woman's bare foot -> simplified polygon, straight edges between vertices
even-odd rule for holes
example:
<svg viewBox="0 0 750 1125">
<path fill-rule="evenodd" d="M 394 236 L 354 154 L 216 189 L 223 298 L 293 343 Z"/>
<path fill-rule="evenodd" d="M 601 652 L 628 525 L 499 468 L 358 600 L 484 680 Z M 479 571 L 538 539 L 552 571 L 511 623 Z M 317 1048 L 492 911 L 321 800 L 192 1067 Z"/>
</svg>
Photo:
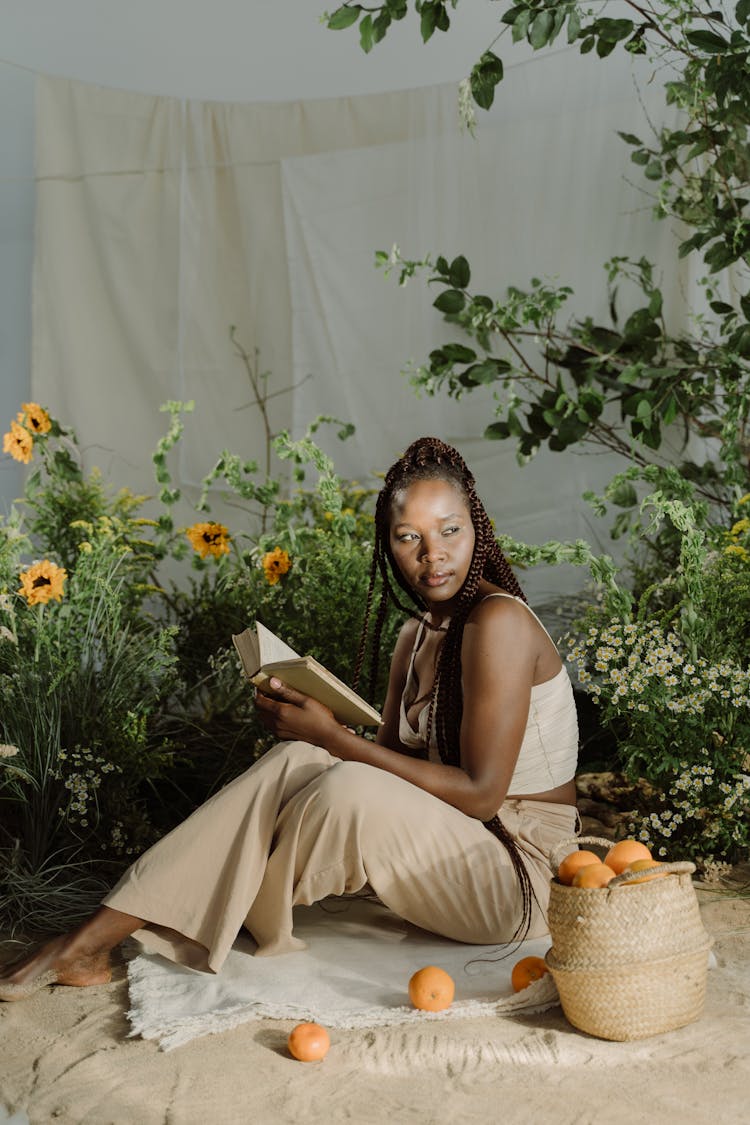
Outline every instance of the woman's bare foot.
<svg viewBox="0 0 750 1125">
<path fill-rule="evenodd" d="M 108 951 L 79 956 L 71 948 L 71 935 L 66 935 L 46 943 L 33 953 L 15 964 L 0 970 L 0 1000 L 11 1001 L 26 999 L 40 989 L 52 984 L 64 984 L 82 987 L 109 982 L 112 978 Z"/>
<path fill-rule="evenodd" d="M 127 936 L 144 924 L 143 920 L 103 906 L 76 931 L 51 940 L 18 962 L 0 970 L 0 1000 L 8 1001 L 24 999 L 49 984 L 61 984 L 82 987 L 107 983 L 111 980 L 110 950 Z"/>
</svg>

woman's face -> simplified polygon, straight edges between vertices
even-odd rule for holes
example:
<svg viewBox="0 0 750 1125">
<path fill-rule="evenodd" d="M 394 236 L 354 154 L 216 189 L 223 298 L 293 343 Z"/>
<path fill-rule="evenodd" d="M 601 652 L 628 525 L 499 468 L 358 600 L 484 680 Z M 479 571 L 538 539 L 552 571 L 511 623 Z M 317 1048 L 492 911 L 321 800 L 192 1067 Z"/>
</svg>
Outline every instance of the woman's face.
<svg viewBox="0 0 750 1125">
<path fill-rule="evenodd" d="M 390 532 L 390 546 L 393 558 L 406 581 L 431 607 L 449 613 L 466 579 L 473 556 L 475 534 L 466 497 L 459 488 L 443 480 L 423 480 L 415 482 L 394 495 L 391 507 Z"/>
</svg>

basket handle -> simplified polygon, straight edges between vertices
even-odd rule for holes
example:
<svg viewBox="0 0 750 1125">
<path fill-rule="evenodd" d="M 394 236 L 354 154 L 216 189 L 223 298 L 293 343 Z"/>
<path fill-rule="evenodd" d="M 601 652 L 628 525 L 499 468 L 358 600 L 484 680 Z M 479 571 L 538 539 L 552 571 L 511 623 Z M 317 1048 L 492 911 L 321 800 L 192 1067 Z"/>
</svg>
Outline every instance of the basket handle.
<svg viewBox="0 0 750 1125">
<path fill-rule="evenodd" d="M 550 866 L 551 866 L 556 875 L 560 862 L 581 844 L 592 844 L 597 845 L 608 850 L 613 846 L 614 841 L 603 837 L 593 836 L 573 836 L 560 841 L 552 850 L 549 857 Z"/>
<path fill-rule="evenodd" d="M 627 884 L 634 880 L 642 879 L 645 874 L 652 875 L 671 874 L 691 874 L 695 872 L 697 866 L 689 861 L 676 861 L 667 863 L 662 863 L 645 871 L 628 872 L 626 871 L 618 875 L 607 884 L 607 889 Z"/>
<path fill-rule="evenodd" d="M 608 850 L 614 846 L 615 841 L 606 838 L 595 836 L 579 836 L 567 838 L 559 842 L 552 850 L 549 857 L 550 865 L 556 875 L 560 861 L 580 844 L 591 844 L 599 846 Z M 691 861 L 676 861 L 668 863 L 663 863 L 652 869 L 647 869 L 654 874 L 693 874 L 697 868 Z M 611 887 L 625 884 L 641 876 L 642 872 L 629 872 L 617 876 L 606 886 Z"/>
</svg>

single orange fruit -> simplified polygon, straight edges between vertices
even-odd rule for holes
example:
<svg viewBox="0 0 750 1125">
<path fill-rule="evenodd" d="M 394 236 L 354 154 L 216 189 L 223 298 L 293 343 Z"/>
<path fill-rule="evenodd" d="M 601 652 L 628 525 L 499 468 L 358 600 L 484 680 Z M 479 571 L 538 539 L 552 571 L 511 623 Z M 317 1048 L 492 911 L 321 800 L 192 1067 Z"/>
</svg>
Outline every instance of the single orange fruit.
<svg viewBox="0 0 750 1125">
<path fill-rule="evenodd" d="M 518 992 L 525 988 L 533 982 L 540 979 L 550 971 L 543 958 L 536 956 L 527 956 L 518 961 L 514 966 L 511 975 L 511 983 L 514 991 Z"/>
<path fill-rule="evenodd" d="M 644 859 L 635 860 L 624 869 L 624 873 L 637 872 L 645 871 L 651 868 L 660 866 L 659 861 L 652 859 Z M 630 886 L 642 883 L 666 876 L 667 872 L 662 871 L 648 875 L 644 875 L 636 879 L 629 879 L 622 885 Z"/>
<path fill-rule="evenodd" d="M 567 855 L 559 865 L 557 875 L 559 881 L 566 885 L 571 885 L 576 872 L 580 867 L 600 862 L 599 857 L 591 851 L 582 850 L 578 850 Z"/>
<path fill-rule="evenodd" d="M 606 886 L 615 876 L 614 869 L 603 863 L 597 862 L 580 868 L 573 877 L 572 886 L 585 889 L 600 888 Z"/>
<path fill-rule="evenodd" d="M 294 1058 L 304 1062 L 321 1060 L 327 1053 L 330 1046 L 330 1040 L 327 1030 L 319 1024 L 312 1022 L 304 1022 L 296 1026 L 290 1033 L 287 1041 L 288 1049 Z"/>
<path fill-rule="evenodd" d="M 411 1002 L 418 1009 L 429 1011 L 439 1011 L 449 1007 L 453 1000 L 455 991 L 455 984 L 451 976 L 444 970 L 435 966 L 426 966 L 414 973 L 410 979 L 408 989 Z"/>
<path fill-rule="evenodd" d="M 604 861 L 617 875 L 621 874 L 628 865 L 639 859 L 652 859 L 651 853 L 646 845 L 633 839 L 624 839 L 613 845 L 607 854 Z"/>
</svg>

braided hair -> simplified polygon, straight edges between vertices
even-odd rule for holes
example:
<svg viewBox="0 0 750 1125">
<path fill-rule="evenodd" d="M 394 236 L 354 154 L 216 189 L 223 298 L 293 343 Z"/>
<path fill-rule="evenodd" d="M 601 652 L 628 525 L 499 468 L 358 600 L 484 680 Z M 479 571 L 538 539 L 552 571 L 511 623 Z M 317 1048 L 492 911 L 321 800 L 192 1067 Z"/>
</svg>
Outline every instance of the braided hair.
<svg viewBox="0 0 750 1125">
<path fill-rule="evenodd" d="M 376 502 L 374 546 L 364 620 L 355 669 L 354 684 L 358 685 L 369 641 L 371 654 L 369 692 L 374 695 L 378 671 L 382 631 L 390 602 L 409 615 L 415 617 L 415 608 L 423 615 L 429 607 L 405 579 L 393 557 L 390 546 L 390 527 L 392 507 L 395 496 L 417 481 L 442 480 L 456 488 L 466 500 L 475 534 L 473 555 L 465 581 L 457 597 L 440 652 L 429 704 L 427 734 L 428 746 L 434 733 L 441 760 L 447 765 L 460 766 L 460 733 L 463 710 L 461 651 L 465 623 L 472 609 L 481 599 L 479 585 L 482 578 L 526 602 L 525 596 L 496 540 L 489 517 L 475 490 L 475 479 L 457 450 L 436 437 L 424 437 L 412 443 L 388 471 Z M 522 896 L 522 916 L 511 940 L 522 939 L 528 931 L 534 894 L 526 867 L 514 838 L 496 815 L 484 824 L 505 847 L 517 876 Z M 378 575 L 381 581 L 380 600 L 373 618 L 374 591 Z M 404 604 L 403 593 L 411 604 Z"/>
</svg>

